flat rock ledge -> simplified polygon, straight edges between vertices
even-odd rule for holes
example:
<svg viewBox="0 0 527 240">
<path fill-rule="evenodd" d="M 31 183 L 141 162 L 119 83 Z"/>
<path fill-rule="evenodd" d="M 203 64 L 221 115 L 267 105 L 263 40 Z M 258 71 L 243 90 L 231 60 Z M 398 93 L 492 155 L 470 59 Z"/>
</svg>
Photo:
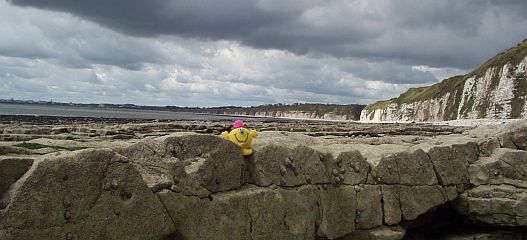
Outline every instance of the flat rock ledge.
<svg viewBox="0 0 527 240">
<path fill-rule="evenodd" d="M 480 127 L 463 133 L 439 136 L 432 141 L 423 141 L 412 144 L 373 143 L 367 144 L 352 144 L 342 140 L 318 138 L 301 133 L 273 131 L 264 132 L 254 144 L 254 155 L 244 158 L 235 144 L 212 135 L 182 134 L 146 139 L 128 146 L 86 149 L 69 153 L 60 152 L 44 155 L 36 159 L 6 158 L 0 160 L 0 239 L 282 239 L 368 239 L 391 240 L 401 239 L 419 225 L 426 224 L 424 217 L 447 206 L 470 222 L 487 226 L 507 227 L 508 232 L 527 227 L 527 120 L 508 125 Z M 467 237 L 444 239 L 475 239 L 482 236 L 503 236 L 510 233 L 501 231 L 495 233 L 475 233 Z"/>
</svg>

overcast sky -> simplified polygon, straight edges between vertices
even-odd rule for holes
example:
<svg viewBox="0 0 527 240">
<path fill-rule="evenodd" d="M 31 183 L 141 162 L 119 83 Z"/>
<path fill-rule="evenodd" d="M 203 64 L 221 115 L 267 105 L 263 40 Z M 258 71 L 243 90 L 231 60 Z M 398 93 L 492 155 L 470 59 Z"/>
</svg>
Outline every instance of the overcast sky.
<svg viewBox="0 0 527 240">
<path fill-rule="evenodd" d="M 499 52 L 515 45 L 527 37 L 527 1 L 487 0 L 380 0 L 373 1 L 329 0 L 114 0 L 0 0 L 0 99 L 26 99 L 89 103 L 130 103 L 146 105 L 209 106 L 233 105 L 248 106 L 270 103 L 314 102 L 347 104 L 352 103 L 368 104 L 378 100 L 395 97 L 410 87 L 430 85 L 450 76 L 465 74 Z"/>
</svg>

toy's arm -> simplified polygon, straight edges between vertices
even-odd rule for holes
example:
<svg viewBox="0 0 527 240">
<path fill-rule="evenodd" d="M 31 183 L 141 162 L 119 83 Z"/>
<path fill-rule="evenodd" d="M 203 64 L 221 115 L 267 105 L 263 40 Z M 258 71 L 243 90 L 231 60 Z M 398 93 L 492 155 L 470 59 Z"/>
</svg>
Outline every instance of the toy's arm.
<svg viewBox="0 0 527 240">
<path fill-rule="evenodd" d="M 221 136 L 226 139 L 229 139 L 229 133 L 226 131 L 225 131 L 221 133 Z"/>
<path fill-rule="evenodd" d="M 258 136 L 258 132 L 255 130 L 250 130 L 250 133 L 249 133 L 253 138 L 257 138 Z"/>
</svg>

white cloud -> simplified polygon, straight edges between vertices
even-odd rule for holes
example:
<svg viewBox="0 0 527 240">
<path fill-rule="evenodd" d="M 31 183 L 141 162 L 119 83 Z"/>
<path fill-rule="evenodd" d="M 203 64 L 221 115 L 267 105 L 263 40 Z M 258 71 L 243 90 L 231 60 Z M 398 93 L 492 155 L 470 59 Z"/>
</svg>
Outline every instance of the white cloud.
<svg viewBox="0 0 527 240">
<path fill-rule="evenodd" d="M 408 88 L 432 84 L 443 78 L 467 72 L 463 67 L 445 67 L 449 57 L 464 46 L 453 47 L 452 42 L 436 41 L 447 36 L 453 41 L 466 44 L 467 39 L 477 41 L 475 35 L 464 36 L 459 34 L 465 27 L 454 28 L 440 18 L 435 25 L 425 26 L 417 25 L 415 31 L 410 28 L 397 28 L 401 24 L 417 24 L 406 16 L 394 19 L 396 9 L 391 2 L 381 1 L 373 4 L 369 2 L 337 0 L 318 3 L 311 1 L 288 2 L 268 1 L 257 1 L 256 7 L 267 13 L 277 14 L 286 25 L 275 26 L 271 23 L 261 23 L 251 37 L 262 37 L 263 45 L 251 42 L 251 38 L 236 35 L 237 29 L 221 29 L 221 32 L 196 38 L 185 34 L 151 34 L 130 36 L 120 28 L 89 16 L 80 17 L 72 14 L 17 7 L 0 0 L 0 97 L 7 98 L 85 102 L 129 103 L 157 105 L 201 106 L 239 105 L 244 106 L 283 102 L 368 103 L 397 96 Z M 521 21 L 521 15 L 489 17 L 490 9 L 482 19 L 488 26 L 479 26 L 474 30 L 485 36 L 498 32 L 507 35 L 494 20 L 500 18 L 505 24 L 514 19 Z M 416 59 L 425 59 L 431 63 L 437 60 L 437 64 L 413 64 Z M 304 54 L 295 54 L 295 49 L 309 49 L 308 44 L 315 44 Z M 198 27 L 195 31 L 216 31 Z M 244 19 L 246 13 L 238 13 L 237 17 Z M 298 17 L 289 19 L 286 12 Z M 276 33 L 277 38 L 270 37 L 269 33 Z M 289 29 L 292 25 L 300 29 Z"/>
</svg>

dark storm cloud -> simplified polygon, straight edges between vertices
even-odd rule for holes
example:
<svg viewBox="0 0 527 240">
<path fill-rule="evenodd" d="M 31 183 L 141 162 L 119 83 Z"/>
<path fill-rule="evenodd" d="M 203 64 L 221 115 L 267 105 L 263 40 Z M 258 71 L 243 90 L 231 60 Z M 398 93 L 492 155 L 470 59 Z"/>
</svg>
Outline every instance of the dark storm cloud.
<svg viewBox="0 0 527 240">
<path fill-rule="evenodd" d="M 215 1 L 201 0 L 174 1 L 158 0 L 145 1 L 141 0 L 120 0 L 106 1 L 102 0 L 84 1 L 55 0 L 47 1 L 15 0 L 10 2 L 23 6 L 28 6 L 70 12 L 126 33 L 141 36 L 149 36 L 163 34 L 179 34 L 189 36 L 220 38 L 228 38 L 240 36 L 244 32 L 249 32 L 270 25 L 277 25 L 288 20 L 287 15 L 264 10 L 259 8 L 254 1 L 236 0 Z"/>
<path fill-rule="evenodd" d="M 134 0 L 90 1 L 68 0 L 0 0 L 0 79 L 0 97 L 11 98 L 90 102 L 133 103 L 142 104 L 196 106 L 241 105 L 245 106 L 282 102 L 368 103 L 397 96 L 408 88 L 433 84 L 446 77 L 465 73 L 507 47 L 513 46 L 527 36 L 526 1 L 505 1 L 475 0 L 459 1 L 387 0 L 365 1 L 341 0 L 228 0 L 218 1 Z"/>
<path fill-rule="evenodd" d="M 33 9 L 24 9 L 7 5 L 4 1 L 0 1 L 0 13 L 2 25 L 0 29 L 0 56 L 25 59 L 45 59 L 75 68 L 86 68 L 93 64 L 103 64 L 119 66 L 123 68 L 135 70 L 140 69 L 146 63 L 167 63 L 170 57 L 166 55 L 157 42 L 138 38 L 125 38 L 113 31 L 99 26 L 90 22 L 84 21 L 78 18 L 74 18 L 69 14 L 59 14 L 52 12 Z"/>
<path fill-rule="evenodd" d="M 300 54 L 310 53 L 327 54 L 338 57 L 351 57 L 392 59 L 416 65 L 426 65 L 440 67 L 471 68 L 477 66 L 497 52 L 527 37 L 527 1 L 458 0 L 436 1 L 411 0 L 397 1 L 356 1 L 340 0 L 326 1 L 228 0 L 218 1 L 196 0 L 115 0 L 111 1 L 103 0 L 10 0 L 13 4 L 69 12 L 121 32 L 137 36 L 177 35 L 187 37 L 217 40 L 221 39 L 232 40 L 257 48 L 276 48 Z"/>
</svg>

